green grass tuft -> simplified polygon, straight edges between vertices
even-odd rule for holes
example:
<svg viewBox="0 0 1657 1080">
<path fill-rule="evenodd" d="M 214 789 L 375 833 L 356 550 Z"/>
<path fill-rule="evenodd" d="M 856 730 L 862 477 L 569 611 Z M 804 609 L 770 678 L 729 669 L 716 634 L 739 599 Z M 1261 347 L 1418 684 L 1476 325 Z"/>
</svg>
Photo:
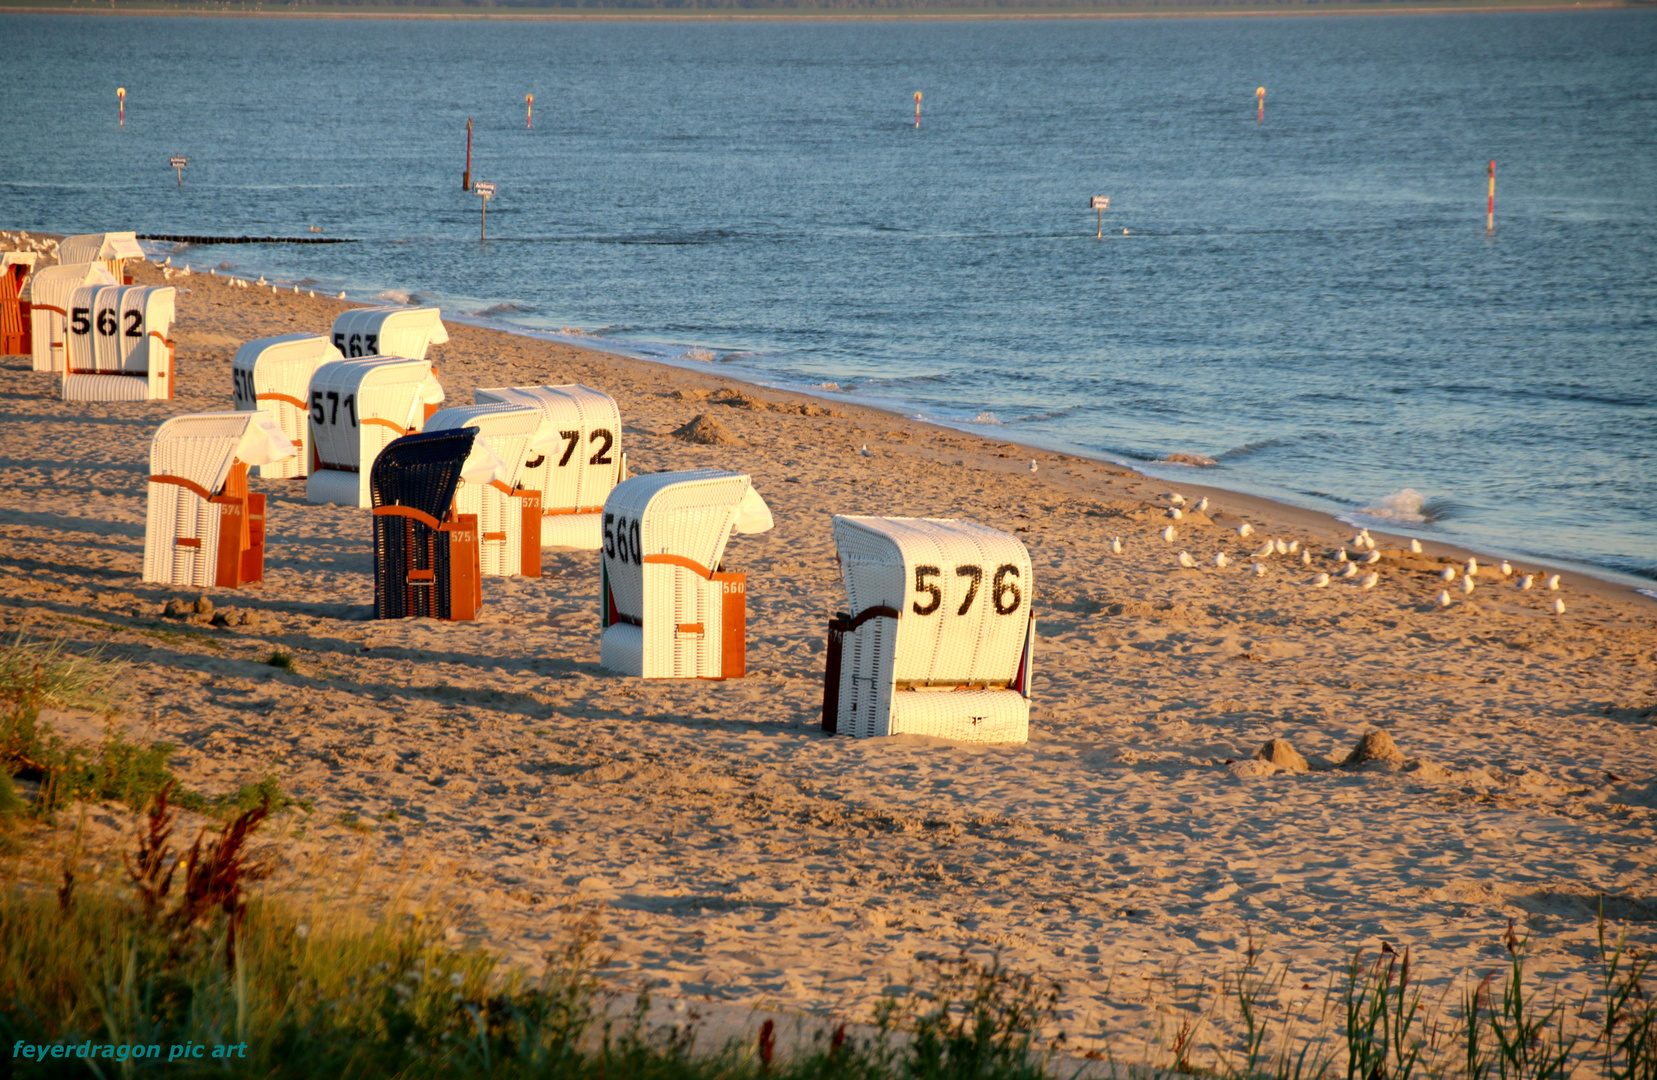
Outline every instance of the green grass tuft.
<svg viewBox="0 0 1657 1080">
<path fill-rule="evenodd" d="M 295 661 L 292 655 L 279 649 L 272 652 L 264 661 L 266 665 L 285 671 L 292 672 L 296 671 Z"/>
</svg>

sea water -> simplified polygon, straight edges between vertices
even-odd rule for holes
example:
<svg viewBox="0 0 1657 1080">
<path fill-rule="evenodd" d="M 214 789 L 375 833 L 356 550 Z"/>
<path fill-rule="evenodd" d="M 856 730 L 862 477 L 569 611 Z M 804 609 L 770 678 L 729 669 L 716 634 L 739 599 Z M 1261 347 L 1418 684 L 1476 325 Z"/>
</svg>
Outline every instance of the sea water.
<svg viewBox="0 0 1657 1080">
<path fill-rule="evenodd" d="M 410 299 L 490 321 L 759 381 L 889 406 L 938 423 L 1131 463 L 1161 477 L 1243 490 L 1508 555 L 1572 561 L 1613 577 L 1657 575 L 1657 10 L 1580 12 L 1114 20 L 783 22 L 452 22 L 0 15 L 0 228 L 349 237 L 343 245 L 179 248 L 173 260 L 364 298 Z M 480 198 L 461 190 L 468 117 L 473 121 L 472 176 L 498 184 L 480 243 Z M 1487 163 L 1497 161 L 1496 230 L 1485 233 Z M 1211 468 L 1159 463 L 1172 452 L 1211 458 Z M 1111 198 L 1100 239 L 1091 196 Z M 118 126 L 115 87 L 127 88 L 126 127 Z M 182 188 L 167 162 L 188 155 Z"/>
</svg>

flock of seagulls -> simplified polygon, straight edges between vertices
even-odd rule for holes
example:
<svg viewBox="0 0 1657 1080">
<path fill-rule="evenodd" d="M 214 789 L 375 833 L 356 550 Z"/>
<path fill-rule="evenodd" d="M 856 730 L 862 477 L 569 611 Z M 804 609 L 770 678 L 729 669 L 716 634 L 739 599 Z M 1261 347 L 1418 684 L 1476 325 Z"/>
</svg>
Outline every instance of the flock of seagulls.
<svg viewBox="0 0 1657 1080">
<path fill-rule="evenodd" d="M 1362 528 L 1349 541 L 1338 547 L 1332 558 L 1336 568 L 1331 571 L 1320 570 L 1301 584 L 1314 589 L 1326 589 L 1339 580 L 1364 593 L 1379 586 L 1381 554 L 1367 528 Z M 1314 559 L 1310 547 L 1296 540 L 1274 537 L 1263 540 L 1250 554 L 1252 575 L 1264 578 L 1269 572 L 1268 558 L 1295 557 L 1301 566 L 1310 566 Z M 1477 558 L 1469 558 L 1463 567 L 1445 566 L 1438 576 L 1447 587 L 1459 580 L 1458 590 L 1466 597 L 1474 593 L 1481 570 Z M 1165 516 L 1174 523 L 1185 520 L 1187 500 L 1177 491 L 1167 494 Z M 1483 571 L 1504 581 L 1515 577 L 1514 567 L 1505 559 Z M 1176 552 L 1176 564 L 1183 569 L 1199 569 L 1198 559 L 1186 548 Z M 1514 580 L 1520 591 L 1530 591 L 1541 574 L 1522 574 Z M 1172 522 L 1159 530 L 1162 541 L 1172 546 L 1180 534 Z M 1434 602 L 1439 609 L 1451 608 L 1454 600 L 1448 587 L 1439 591 Z M 1213 555 L 1213 566 L 1224 570 L 1233 560 L 1224 550 Z M 1554 574 L 1543 577 L 1543 588 L 1554 592 L 1560 590 L 1560 575 Z M 1114 536 L 1108 546 L 1111 553 L 1120 556 L 1125 550 L 1124 537 Z M 1238 538 L 1249 538 L 1255 530 L 1247 521 L 1236 527 Z M 1191 508 L 1191 512 L 1206 513 L 1210 502 L 1205 496 Z M 1559 616 L 1566 610 L 1563 599 L 1555 598 L 1549 608 Z M 1420 540 L 1410 538 L 1408 546 L 1411 554 L 1423 554 Z"/>
</svg>

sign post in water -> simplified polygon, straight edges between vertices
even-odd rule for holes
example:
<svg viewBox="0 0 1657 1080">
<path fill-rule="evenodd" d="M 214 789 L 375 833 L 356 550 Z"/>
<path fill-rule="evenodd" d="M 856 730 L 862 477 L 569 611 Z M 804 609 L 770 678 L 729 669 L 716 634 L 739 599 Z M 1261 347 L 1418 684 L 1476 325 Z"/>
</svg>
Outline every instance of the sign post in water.
<svg viewBox="0 0 1657 1080">
<path fill-rule="evenodd" d="M 1097 211 L 1097 230 L 1096 239 L 1102 239 L 1102 213 L 1109 209 L 1110 201 L 1109 197 L 1096 195 L 1090 198 L 1090 207 Z"/>
<path fill-rule="evenodd" d="M 475 181 L 472 186 L 474 193 L 478 194 L 481 199 L 482 214 L 480 226 L 480 241 L 486 239 L 486 226 L 487 204 L 496 192 L 496 186 L 494 182 Z"/>
<path fill-rule="evenodd" d="M 177 170 L 178 178 L 178 186 L 182 188 L 182 169 L 188 165 L 188 157 L 181 155 L 174 155 L 170 157 L 169 165 Z"/>
</svg>

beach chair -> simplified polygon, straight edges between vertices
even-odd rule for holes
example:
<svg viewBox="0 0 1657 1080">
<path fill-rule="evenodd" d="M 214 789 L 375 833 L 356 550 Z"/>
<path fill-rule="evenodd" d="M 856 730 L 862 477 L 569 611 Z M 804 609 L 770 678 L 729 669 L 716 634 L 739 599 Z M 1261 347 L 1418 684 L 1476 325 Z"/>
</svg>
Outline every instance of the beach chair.
<svg viewBox="0 0 1657 1080">
<path fill-rule="evenodd" d="M 613 487 L 627 478 L 627 458 L 621 447 L 621 419 L 616 401 L 603 392 L 579 385 L 571 385 L 477 389 L 474 396 L 478 403 L 505 403 L 537 408 L 544 414 L 551 429 L 559 434 L 560 442 L 521 482 L 542 492 L 541 545 L 549 547 L 596 551 L 603 546 L 602 508 Z"/>
<path fill-rule="evenodd" d="M 482 603 L 477 516 L 455 512 L 456 496 L 463 485 L 486 485 L 505 468 L 472 426 L 411 434 L 395 440 L 378 455 L 369 474 L 373 508 L 375 576 L 375 618 L 424 617 L 458 621 L 475 619 Z"/>
<path fill-rule="evenodd" d="M 65 238 L 59 243 L 58 258 L 60 264 L 102 262 L 118 284 L 131 284 L 131 280 L 124 272 L 125 261 L 129 259 L 144 261 L 145 255 L 133 231 L 75 235 Z"/>
<path fill-rule="evenodd" d="M 603 507 L 604 542 L 601 563 L 601 665 L 611 670 L 645 678 L 730 679 L 745 676 L 746 624 L 746 577 L 723 569 L 722 558 L 731 533 L 761 533 L 773 527 L 771 514 L 747 476 L 710 469 L 645 475 L 629 479 L 613 488 Z"/>
<path fill-rule="evenodd" d="M 39 372 L 64 372 L 69 311 L 75 291 L 83 286 L 117 284 L 116 279 L 102 263 L 74 263 L 45 268 L 36 272 L 30 285 L 30 322 L 32 370 Z"/>
<path fill-rule="evenodd" d="M 318 366 L 309 380 L 307 438 L 313 454 L 306 492 L 308 502 L 370 507 L 369 475 L 377 455 L 396 438 L 421 430 L 426 418 L 443 399 L 443 392 L 428 361 L 388 356 L 374 356 L 331 361 Z"/>
<path fill-rule="evenodd" d="M 8 251 L 0 254 L 0 355 L 31 355 L 30 304 L 22 298 L 29 277 L 38 258 L 36 252 Z"/>
<path fill-rule="evenodd" d="M 259 466 L 259 478 L 304 478 L 310 475 L 313 455 L 307 429 L 311 410 L 309 399 L 311 378 L 320 365 L 343 358 L 326 336 L 299 333 L 253 340 L 241 346 L 232 360 L 233 401 L 238 411 L 261 411 L 271 414 L 297 450 L 292 458 Z"/>
<path fill-rule="evenodd" d="M 172 287 L 88 285 L 77 288 L 71 297 L 65 342 L 65 364 L 62 383 L 62 400 L 105 401 L 169 399 L 173 394 L 175 344 L 169 337 L 175 312 L 176 289 Z"/>
<path fill-rule="evenodd" d="M 456 497 L 458 513 L 476 515 L 481 533 L 481 573 L 485 576 L 541 576 L 542 492 L 533 484 L 563 441 L 540 410 L 508 403 L 445 407 L 426 422 L 425 431 L 433 431 L 474 427 L 503 463 L 505 472 L 487 484 L 463 483 Z"/>
<path fill-rule="evenodd" d="M 1034 639 L 1032 566 L 1026 547 L 1016 536 L 963 520 L 835 516 L 832 525 L 850 609 L 830 621 L 822 723 L 825 731 L 859 737 L 922 734 L 969 742 L 1027 742 Z"/>
<path fill-rule="evenodd" d="M 344 357 L 395 356 L 425 360 L 431 345 L 447 343 L 448 336 L 437 308 L 377 307 L 347 310 L 336 317 L 331 330 L 331 340 Z"/>
<path fill-rule="evenodd" d="M 248 492 L 248 468 L 292 456 L 294 448 L 268 413 L 218 412 L 178 416 L 164 422 L 156 432 L 151 451 L 143 581 L 160 584 L 231 588 L 262 581 L 265 531 L 265 495 Z"/>
</svg>

